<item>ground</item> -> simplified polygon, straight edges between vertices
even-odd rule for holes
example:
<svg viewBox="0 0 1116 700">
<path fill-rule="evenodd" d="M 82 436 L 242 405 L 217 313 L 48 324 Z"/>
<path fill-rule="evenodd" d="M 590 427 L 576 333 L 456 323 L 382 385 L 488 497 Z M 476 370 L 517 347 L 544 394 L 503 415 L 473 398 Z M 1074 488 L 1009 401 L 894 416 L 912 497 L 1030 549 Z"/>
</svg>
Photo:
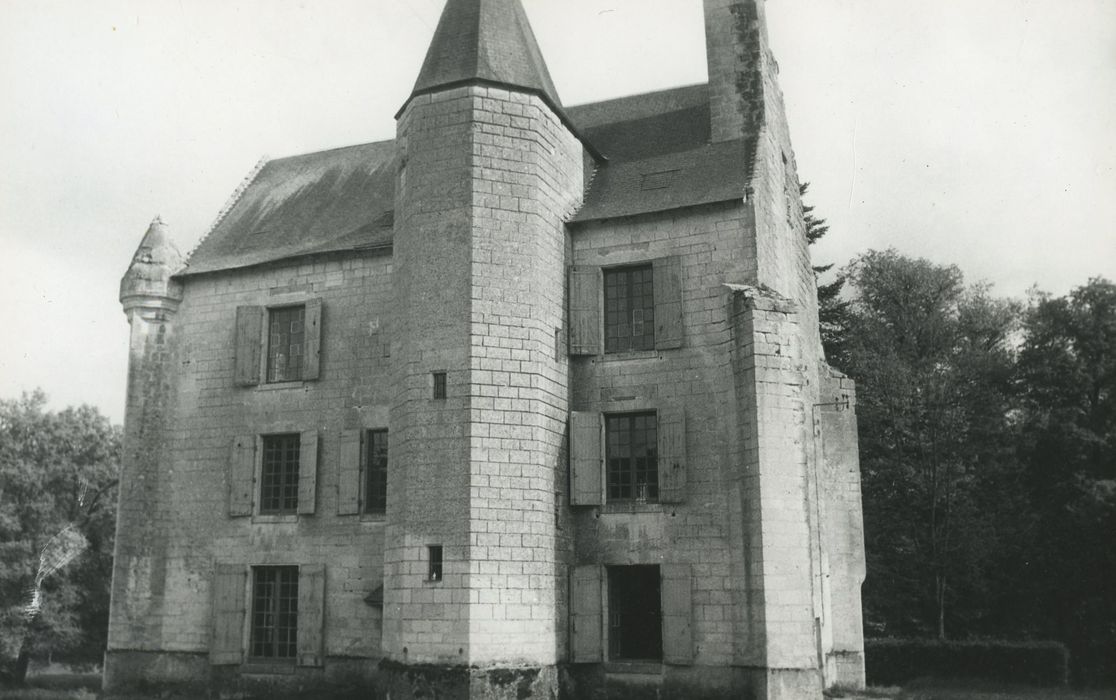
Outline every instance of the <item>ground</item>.
<svg viewBox="0 0 1116 700">
<path fill-rule="evenodd" d="M 966 683 L 923 680 L 914 682 L 903 688 L 870 688 L 866 691 L 857 693 L 833 693 L 829 697 L 856 700 L 1012 700 L 1019 698 L 1038 700 L 1116 700 L 1116 688 L 1084 690 L 1041 688 L 972 682 Z M 26 686 L 17 690 L 0 686 L 0 700 L 96 700 L 100 686 L 100 675 L 93 673 L 41 673 L 30 676 Z M 175 700 L 196 700 L 192 698 L 178 698 Z"/>
</svg>

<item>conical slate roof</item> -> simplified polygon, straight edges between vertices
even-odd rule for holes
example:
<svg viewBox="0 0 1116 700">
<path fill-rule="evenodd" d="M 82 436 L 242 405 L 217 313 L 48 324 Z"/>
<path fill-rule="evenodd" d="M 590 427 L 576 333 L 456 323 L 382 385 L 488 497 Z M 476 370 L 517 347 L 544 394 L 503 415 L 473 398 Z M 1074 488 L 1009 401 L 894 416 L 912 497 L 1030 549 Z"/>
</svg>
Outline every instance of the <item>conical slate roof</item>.
<svg viewBox="0 0 1116 700">
<path fill-rule="evenodd" d="M 520 0 L 448 0 L 411 96 L 458 84 L 474 81 L 496 83 L 541 93 L 553 106 L 560 108 L 561 103 Z"/>
</svg>

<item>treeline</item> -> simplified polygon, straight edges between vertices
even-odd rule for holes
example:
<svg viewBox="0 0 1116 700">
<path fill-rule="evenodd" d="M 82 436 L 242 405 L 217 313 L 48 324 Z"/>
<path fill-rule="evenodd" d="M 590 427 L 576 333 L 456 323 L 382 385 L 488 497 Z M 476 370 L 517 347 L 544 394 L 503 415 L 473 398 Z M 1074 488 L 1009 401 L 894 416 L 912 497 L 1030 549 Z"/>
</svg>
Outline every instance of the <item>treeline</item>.
<svg viewBox="0 0 1116 700">
<path fill-rule="evenodd" d="M 871 637 L 986 638 L 1060 640 L 1069 647 L 1076 681 L 1112 681 L 1116 654 L 1116 284 L 1096 277 L 1061 298 L 1033 290 L 1025 300 L 999 298 L 984 284 L 968 284 L 956 265 L 939 265 L 889 250 L 864 253 L 845 266 L 822 291 L 823 338 L 829 362 L 856 380 L 868 575 L 863 591 L 866 634 Z"/>
<path fill-rule="evenodd" d="M 106 643 L 121 440 L 121 431 L 96 409 L 86 406 L 55 412 L 46 409 L 46 396 L 39 390 L 16 399 L 0 399 L 0 680 L 24 680 L 31 657 L 81 663 L 100 663 Z"/>
</svg>

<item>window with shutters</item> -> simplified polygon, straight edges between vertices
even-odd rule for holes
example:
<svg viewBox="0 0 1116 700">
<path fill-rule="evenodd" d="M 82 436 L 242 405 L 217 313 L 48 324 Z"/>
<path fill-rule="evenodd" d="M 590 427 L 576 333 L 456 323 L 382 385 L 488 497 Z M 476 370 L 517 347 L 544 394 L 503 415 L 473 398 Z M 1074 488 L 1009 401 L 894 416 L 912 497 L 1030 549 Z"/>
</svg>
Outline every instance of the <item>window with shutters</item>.
<svg viewBox="0 0 1116 700">
<path fill-rule="evenodd" d="M 298 654 L 299 567 L 295 566 L 266 566 L 253 568 L 251 618 L 250 657 L 257 660 L 295 660 Z"/>
<path fill-rule="evenodd" d="M 364 466 L 365 464 L 363 511 L 368 514 L 384 514 L 386 510 L 389 443 L 389 434 L 387 430 L 367 430 L 365 436 L 364 453 Z"/>
<path fill-rule="evenodd" d="M 657 416 L 655 412 L 615 414 L 605 415 L 605 450 L 607 499 L 613 501 L 659 502 L 658 447 L 658 433 Z"/>
<path fill-rule="evenodd" d="M 605 353 L 611 353 L 655 349 L 655 315 L 654 272 L 653 264 L 606 269 L 604 275 Z"/>
<path fill-rule="evenodd" d="M 609 660 L 663 660 L 662 608 L 659 566 L 636 565 L 632 566 L 608 566 L 608 642 Z"/>
<path fill-rule="evenodd" d="M 290 307 L 269 309 L 268 319 L 267 379 L 269 383 L 301 380 L 303 376 L 305 337 L 305 306 Z"/>
<path fill-rule="evenodd" d="M 262 382 L 276 384 L 319 379 L 320 374 L 322 299 L 309 299 L 304 303 L 272 307 L 254 306 L 241 306 L 236 309 L 235 380 L 238 386 L 256 386 Z"/>
<path fill-rule="evenodd" d="M 260 476 L 260 491 L 259 510 L 260 514 L 294 514 L 298 512 L 300 477 L 299 473 L 301 445 L 300 434 L 271 435 L 262 437 L 262 462 Z"/>
</svg>

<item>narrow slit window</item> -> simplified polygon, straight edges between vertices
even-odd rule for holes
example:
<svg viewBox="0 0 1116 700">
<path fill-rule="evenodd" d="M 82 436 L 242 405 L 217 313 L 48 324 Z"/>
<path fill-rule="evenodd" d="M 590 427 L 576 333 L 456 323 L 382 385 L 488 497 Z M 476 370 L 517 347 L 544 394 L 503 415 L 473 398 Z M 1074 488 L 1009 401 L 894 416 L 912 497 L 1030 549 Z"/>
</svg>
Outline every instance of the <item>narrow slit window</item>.
<svg viewBox="0 0 1116 700">
<path fill-rule="evenodd" d="M 446 372 L 433 372 L 433 399 L 447 399 L 447 377 Z"/>
<path fill-rule="evenodd" d="M 292 660 L 297 656 L 298 566 L 253 567 L 253 576 L 250 656 L 255 659 L 278 660 Z"/>
<path fill-rule="evenodd" d="M 428 547 L 428 575 L 427 580 L 433 582 L 443 581 L 443 547 L 440 545 L 432 545 Z"/>
</svg>

